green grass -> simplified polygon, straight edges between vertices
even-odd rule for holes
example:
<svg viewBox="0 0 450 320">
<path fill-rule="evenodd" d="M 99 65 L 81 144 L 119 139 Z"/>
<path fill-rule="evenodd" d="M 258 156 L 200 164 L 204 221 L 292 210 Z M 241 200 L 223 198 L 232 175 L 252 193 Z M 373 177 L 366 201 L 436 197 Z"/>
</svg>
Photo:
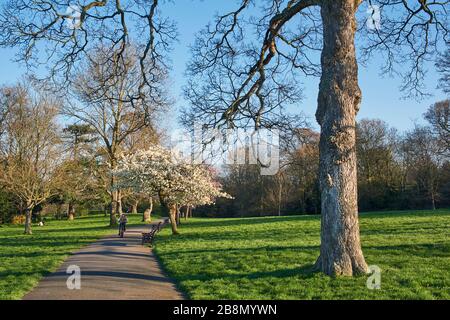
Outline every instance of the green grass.
<svg viewBox="0 0 450 320">
<path fill-rule="evenodd" d="M 59 220 L 49 220 L 44 227 L 33 226 L 33 235 L 23 235 L 24 226 L 0 226 L 0 300 L 11 299 L 19 299 L 34 287 L 43 276 L 55 270 L 71 252 L 98 239 L 103 236 L 115 233 L 117 229 L 108 228 L 109 218 L 102 215 L 79 217 L 73 221 Z M 129 225 L 139 224 L 142 219 L 141 215 L 129 215 Z"/>
<path fill-rule="evenodd" d="M 311 267 L 318 255 L 320 225 L 318 216 L 275 217 L 238 219 L 193 219 L 181 226 L 181 236 L 171 237 L 169 228 L 165 228 L 157 238 L 156 251 L 170 275 L 175 278 L 190 298 L 197 299 L 450 299 L 450 210 L 370 213 L 361 215 L 361 233 L 364 253 L 369 264 L 376 264 L 382 269 L 381 290 L 370 290 L 366 288 L 366 276 L 354 278 L 333 278 L 311 272 Z M 32 237 L 23 235 L 23 226 L 0 226 L 0 299 L 19 299 L 36 285 L 43 276 L 55 270 L 71 252 L 115 231 L 107 226 L 109 217 L 97 215 L 79 218 L 72 222 L 51 220 L 43 227 L 34 226 Z M 129 224 L 139 224 L 141 216 L 131 216 Z"/>
<path fill-rule="evenodd" d="M 450 299 L 450 209 L 435 211 L 389 212 L 362 214 L 360 219 L 363 250 L 369 265 L 378 265 L 381 269 L 381 290 L 369 290 L 366 286 L 367 276 L 335 278 L 312 272 L 311 268 L 319 252 L 320 221 L 318 216 L 302 216 L 232 219 L 193 219 L 181 226 L 181 236 L 172 237 L 167 227 L 157 238 L 156 252 L 168 273 L 177 280 L 180 287 L 191 299 Z"/>
</svg>

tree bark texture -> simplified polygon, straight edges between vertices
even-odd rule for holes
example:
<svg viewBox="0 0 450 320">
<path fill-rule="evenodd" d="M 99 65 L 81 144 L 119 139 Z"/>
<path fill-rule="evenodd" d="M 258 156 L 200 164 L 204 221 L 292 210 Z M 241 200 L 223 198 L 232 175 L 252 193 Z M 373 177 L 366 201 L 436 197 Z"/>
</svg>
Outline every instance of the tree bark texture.
<svg viewBox="0 0 450 320">
<path fill-rule="evenodd" d="M 25 224 L 25 228 L 24 233 L 28 235 L 31 235 L 32 233 L 32 216 L 33 206 L 32 204 L 28 204 L 25 210 L 25 217 L 26 215 Z"/>
<path fill-rule="evenodd" d="M 174 204 L 169 205 L 167 204 L 163 204 L 162 206 L 163 208 L 167 213 L 171 224 L 172 234 L 175 235 L 179 234 L 178 230 L 177 219 L 177 206 Z"/>
<path fill-rule="evenodd" d="M 116 226 L 117 224 L 117 216 L 116 216 L 118 209 L 118 192 L 113 190 L 111 193 L 110 215 L 110 226 Z"/>
<path fill-rule="evenodd" d="M 75 210 L 74 205 L 72 201 L 69 201 L 68 205 L 67 214 L 67 218 L 69 221 L 73 221 L 74 219 L 75 214 Z"/>
<path fill-rule="evenodd" d="M 354 41 L 356 26 L 355 14 L 359 1 L 351 0 L 331 0 L 322 2 L 321 13 L 323 24 L 323 48 L 321 57 L 322 73 L 319 87 L 318 106 L 316 118 L 321 127 L 320 146 L 320 166 L 321 212 L 321 240 L 320 255 L 316 263 L 318 269 L 328 275 L 352 275 L 362 273 L 367 273 L 368 269 L 361 248 L 358 218 L 357 195 L 357 172 L 355 142 L 355 120 L 361 100 L 361 93 L 358 83 L 358 68 L 356 59 Z"/>
<path fill-rule="evenodd" d="M 151 222 L 151 215 L 153 208 L 153 200 L 150 196 L 149 201 L 149 207 L 144 211 L 143 216 L 143 222 Z"/>
<path fill-rule="evenodd" d="M 122 199 L 122 194 L 121 190 L 118 190 L 117 193 L 117 210 L 116 214 L 120 216 L 123 212 Z"/>
<path fill-rule="evenodd" d="M 140 201 L 137 200 L 133 201 L 132 208 L 132 214 L 138 214 L 138 206 L 139 202 Z"/>
</svg>

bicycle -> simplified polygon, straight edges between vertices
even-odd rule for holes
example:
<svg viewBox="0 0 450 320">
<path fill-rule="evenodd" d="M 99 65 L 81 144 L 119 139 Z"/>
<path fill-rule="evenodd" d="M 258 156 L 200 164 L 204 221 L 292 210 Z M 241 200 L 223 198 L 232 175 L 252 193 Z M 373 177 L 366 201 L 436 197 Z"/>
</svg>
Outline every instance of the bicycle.
<svg viewBox="0 0 450 320">
<path fill-rule="evenodd" d="M 122 238 L 124 237 L 125 227 L 125 223 L 120 223 L 119 226 L 119 237 Z"/>
</svg>

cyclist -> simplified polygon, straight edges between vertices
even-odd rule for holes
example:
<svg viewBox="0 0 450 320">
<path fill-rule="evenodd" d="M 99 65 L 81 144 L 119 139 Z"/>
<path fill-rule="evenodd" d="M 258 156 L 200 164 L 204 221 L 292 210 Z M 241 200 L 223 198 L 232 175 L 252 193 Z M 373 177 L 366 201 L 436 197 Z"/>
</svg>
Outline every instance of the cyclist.
<svg viewBox="0 0 450 320">
<path fill-rule="evenodd" d="M 125 213 L 123 213 L 120 215 L 119 222 L 119 237 L 121 234 L 122 227 L 123 228 L 123 232 L 127 231 L 126 230 L 126 225 L 128 221 L 128 219 Z"/>
</svg>

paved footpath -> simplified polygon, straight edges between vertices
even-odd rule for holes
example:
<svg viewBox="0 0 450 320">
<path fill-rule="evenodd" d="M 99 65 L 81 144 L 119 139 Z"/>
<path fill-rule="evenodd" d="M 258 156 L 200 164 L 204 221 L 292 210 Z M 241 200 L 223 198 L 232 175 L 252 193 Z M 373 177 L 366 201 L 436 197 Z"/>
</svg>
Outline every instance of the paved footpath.
<svg viewBox="0 0 450 320">
<path fill-rule="evenodd" d="M 163 272 L 155 256 L 149 247 L 141 246 L 141 232 L 150 230 L 150 226 L 129 228 L 122 239 L 115 235 L 104 238 L 72 254 L 60 267 L 56 272 L 44 277 L 34 289 L 23 298 L 27 300 L 93 300 L 102 299 L 111 300 L 115 299 L 140 300 L 183 299 L 183 295 L 177 290 L 173 282 Z M 72 265 L 80 266 L 81 275 L 81 289 L 68 290 L 67 281 L 70 274 L 66 274 L 67 268 Z"/>
</svg>

